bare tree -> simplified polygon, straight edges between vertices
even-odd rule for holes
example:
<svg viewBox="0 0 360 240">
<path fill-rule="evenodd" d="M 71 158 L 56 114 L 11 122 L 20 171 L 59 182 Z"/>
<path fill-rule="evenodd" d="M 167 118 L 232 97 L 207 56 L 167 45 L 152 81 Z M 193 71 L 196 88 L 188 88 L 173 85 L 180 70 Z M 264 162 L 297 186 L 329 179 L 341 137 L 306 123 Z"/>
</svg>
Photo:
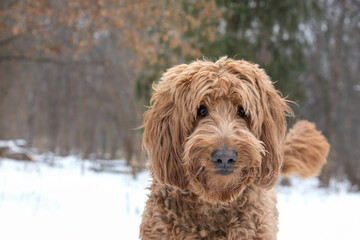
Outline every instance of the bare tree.
<svg viewBox="0 0 360 240">
<path fill-rule="evenodd" d="M 328 185 L 332 176 L 342 179 L 346 176 L 352 184 L 360 187 L 360 135 L 360 115 L 358 110 L 360 103 L 359 74 L 360 76 L 360 47 L 359 43 L 360 35 L 360 6 L 359 1 L 355 0 L 334 1 L 330 0 L 324 0 L 320 2 L 323 16 L 320 20 L 316 19 L 312 21 L 310 30 L 312 34 L 311 39 L 310 49 L 307 54 L 310 67 L 308 74 L 304 77 L 305 89 L 308 101 L 305 105 L 303 112 L 309 118 L 317 122 L 320 127 L 328 138 L 331 144 L 331 151 L 329 162 L 325 167 L 322 174 L 321 179 L 324 185 Z"/>
</svg>

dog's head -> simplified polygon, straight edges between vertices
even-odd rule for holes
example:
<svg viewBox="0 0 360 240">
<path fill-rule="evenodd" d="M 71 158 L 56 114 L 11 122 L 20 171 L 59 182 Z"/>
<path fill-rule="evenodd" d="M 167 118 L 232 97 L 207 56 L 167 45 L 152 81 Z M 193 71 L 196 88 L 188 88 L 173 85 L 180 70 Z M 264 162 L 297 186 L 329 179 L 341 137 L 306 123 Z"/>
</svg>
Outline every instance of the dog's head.
<svg viewBox="0 0 360 240">
<path fill-rule="evenodd" d="M 250 184 L 256 184 L 265 188 L 272 188 L 277 180 L 282 163 L 282 144 L 286 129 L 285 113 L 291 111 L 284 100 L 274 88 L 271 81 L 264 71 L 258 67 L 245 61 L 236 61 L 224 57 L 215 62 L 197 61 L 187 65 L 179 65 L 168 70 L 157 85 L 153 86 L 154 94 L 151 100 L 152 105 L 145 114 L 143 144 L 149 158 L 149 166 L 155 179 L 160 183 L 174 187 L 184 191 L 190 191 L 196 194 L 205 201 L 213 203 L 223 203 L 232 201 L 239 196 L 246 186 Z"/>
</svg>

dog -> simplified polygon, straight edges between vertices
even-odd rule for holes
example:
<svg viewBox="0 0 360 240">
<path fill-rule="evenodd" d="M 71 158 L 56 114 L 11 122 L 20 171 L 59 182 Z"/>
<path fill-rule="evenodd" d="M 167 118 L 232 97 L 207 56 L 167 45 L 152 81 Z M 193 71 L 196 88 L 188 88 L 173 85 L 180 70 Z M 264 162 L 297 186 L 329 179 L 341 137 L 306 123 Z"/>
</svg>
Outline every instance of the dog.
<svg viewBox="0 0 360 240">
<path fill-rule="evenodd" d="M 285 117 L 293 113 L 287 102 L 275 88 L 265 71 L 256 65 L 243 60 L 234 60 L 223 57 L 215 62 L 200 60 L 170 68 L 163 75 L 158 84 L 153 85 L 154 93 L 150 101 L 151 105 L 144 115 L 143 147 L 148 157 L 148 165 L 152 178 L 150 191 L 140 226 L 140 239 L 276 239 L 278 228 L 278 212 L 276 208 L 276 194 L 274 188 L 280 175 L 289 176 L 296 174 L 303 178 L 312 177 L 319 174 L 329 152 L 329 145 L 325 137 L 308 121 L 298 121 L 285 137 L 287 126 Z"/>
</svg>

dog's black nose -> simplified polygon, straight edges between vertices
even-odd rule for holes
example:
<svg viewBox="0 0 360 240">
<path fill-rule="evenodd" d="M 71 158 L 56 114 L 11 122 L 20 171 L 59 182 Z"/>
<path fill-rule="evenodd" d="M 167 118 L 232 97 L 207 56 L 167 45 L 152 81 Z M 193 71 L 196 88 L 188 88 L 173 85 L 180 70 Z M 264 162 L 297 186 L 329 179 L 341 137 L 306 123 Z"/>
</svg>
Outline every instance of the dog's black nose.
<svg viewBox="0 0 360 240">
<path fill-rule="evenodd" d="M 230 148 L 224 146 L 219 149 L 215 150 L 212 154 L 212 159 L 216 167 L 217 166 L 219 168 L 226 169 L 232 167 L 235 163 L 237 159 L 237 152 L 236 152 Z"/>
</svg>

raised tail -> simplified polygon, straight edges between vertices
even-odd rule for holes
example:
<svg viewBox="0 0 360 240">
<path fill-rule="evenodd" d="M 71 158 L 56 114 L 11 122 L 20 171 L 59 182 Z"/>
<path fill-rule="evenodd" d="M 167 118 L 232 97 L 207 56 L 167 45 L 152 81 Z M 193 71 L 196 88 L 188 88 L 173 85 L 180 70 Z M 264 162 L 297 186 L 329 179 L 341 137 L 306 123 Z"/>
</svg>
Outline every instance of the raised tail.
<svg viewBox="0 0 360 240">
<path fill-rule="evenodd" d="M 318 131 L 316 129 L 314 124 L 304 120 L 297 122 L 288 133 L 284 142 L 283 148 L 284 150 L 284 160 L 281 173 L 283 176 L 288 177 L 292 175 L 297 175 L 302 178 L 314 177 L 320 174 L 321 168 L 325 163 L 329 152 L 330 146 L 325 137 Z"/>
</svg>

